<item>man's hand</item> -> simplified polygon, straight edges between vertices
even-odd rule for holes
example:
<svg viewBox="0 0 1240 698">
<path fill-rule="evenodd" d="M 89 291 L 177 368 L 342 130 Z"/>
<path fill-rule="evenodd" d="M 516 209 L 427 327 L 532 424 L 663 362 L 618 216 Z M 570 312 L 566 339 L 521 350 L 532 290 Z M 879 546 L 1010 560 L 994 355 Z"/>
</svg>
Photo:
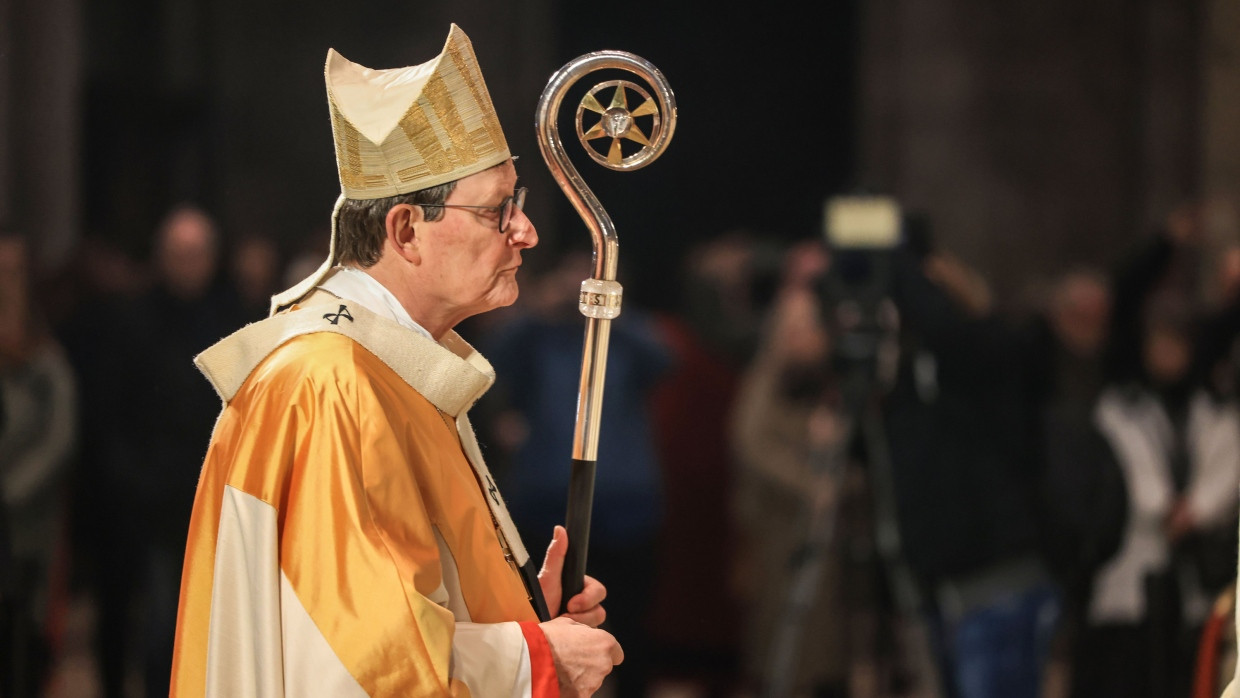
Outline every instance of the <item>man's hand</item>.
<svg viewBox="0 0 1240 698">
<path fill-rule="evenodd" d="M 923 270 L 926 277 L 945 291 L 967 312 L 976 317 L 986 317 L 993 307 L 993 296 L 987 283 L 981 275 L 958 258 L 948 253 L 939 253 L 929 256 L 925 261 Z"/>
<path fill-rule="evenodd" d="M 561 579 L 565 556 L 568 548 L 568 537 L 566 529 L 561 526 L 556 526 L 542 567 L 539 574 L 539 582 L 548 607 L 553 613 L 559 611 L 562 594 Z M 601 604 L 606 596 L 606 589 L 599 581 L 587 575 L 584 579 L 583 590 L 569 600 L 562 617 L 566 617 L 593 628 L 597 628 L 605 619 L 606 613 Z"/>
<path fill-rule="evenodd" d="M 562 695 L 566 698 L 589 697 L 600 688 L 604 679 L 614 667 L 623 661 L 623 651 L 611 633 L 576 622 L 565 615 L 539 625 L 550 647 Z"/>
<path fill-rule="evenodd" d="M 1202 241 L 1203 235 L 1203 207 L 1200 202 L 1190 201 L 1179 206 L 1168 215 L 1166 222 L 1166 235 L 1173 244 L 1183 246 L 1194 245 Z"/>
<path fill-rule="evenodd" d="M 1165 524 L 1165 533 L 1172 544 L 1177 543 L 1196 529 L 1196 522 L 1186 499 L 1181 498 L 1176 501 L 1167 517 Z"/>
</svg>

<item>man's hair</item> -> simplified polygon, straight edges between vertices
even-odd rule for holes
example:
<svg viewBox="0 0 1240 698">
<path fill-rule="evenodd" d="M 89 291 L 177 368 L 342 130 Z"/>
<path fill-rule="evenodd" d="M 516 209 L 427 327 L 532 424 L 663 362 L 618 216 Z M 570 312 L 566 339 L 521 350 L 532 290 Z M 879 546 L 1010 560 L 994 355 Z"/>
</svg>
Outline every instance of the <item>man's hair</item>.
<svg viewBox="0 0 1240 698">
<path fill-rule="evenodd" d="M 445 214 L 441 206 L 456 187 L 456 180 L 409 193 L 383 198 L 366 200 L 346 199 L 340 209 L 337 221 L 337 256 L 339 264 L 355 264 L 363 268 L 371 267 L 380 260 L 386 235 L 386 217 L 391 208 L 400 204 L 428 206 L 422 209 L 426 221 L 437 221 Z"/>
</svg>

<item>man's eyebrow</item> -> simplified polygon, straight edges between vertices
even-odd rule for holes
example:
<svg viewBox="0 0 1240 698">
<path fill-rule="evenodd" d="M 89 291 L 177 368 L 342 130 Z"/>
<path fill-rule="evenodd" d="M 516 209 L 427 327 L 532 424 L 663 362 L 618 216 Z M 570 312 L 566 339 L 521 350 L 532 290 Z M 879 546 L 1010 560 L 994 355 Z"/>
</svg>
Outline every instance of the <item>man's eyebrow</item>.
<svg viewBox="0 0 1240 698">
<path fill-rule="evenodd" d="M 503 193 L 505 197 L 514 196 L 519 183 L 519 175 L 516 180 L 514 180 L 513 186 L 510 188 L 502 186 L 499 189 L 499 193 Z"/>
</svg>

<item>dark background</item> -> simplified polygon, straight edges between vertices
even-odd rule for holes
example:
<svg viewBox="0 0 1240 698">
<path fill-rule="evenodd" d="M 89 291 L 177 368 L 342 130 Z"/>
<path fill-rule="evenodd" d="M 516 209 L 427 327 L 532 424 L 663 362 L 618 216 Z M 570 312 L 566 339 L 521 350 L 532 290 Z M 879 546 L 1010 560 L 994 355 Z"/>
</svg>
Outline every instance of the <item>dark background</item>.
<svg viewBox="0 0 1240 698">
<path fill-rule="evenodd" d="M 676 91 L 681 121 L 665 157 L 638 173 L 611 173 L 578 156 L 579 167 L 616 222 L 622 246 L 621 271 L 630 295 L 650 305 L 670 305 L 683 256 L 692 243 L 741 228 L 781 242 L 819 234 L 822 202 L 828 195 L 859 189 L 898 195 L 907 207 L 930 215 L 938 241 L 981 269 L 1005 298 L 1070 265 L 1107 263 L 1189 196 L 1209 195 L 1234 204 L 1239 197 L 1240 11 L 1224 0 L 1051 0 L 1031 5 L 967 0 L 725 4 L 701 2 L 617 5 L 559 0 L 337 3 L 231 0 L 0 0 L 0 220 L 37 240 L 44 267 L 61 265 L 81 238 L 98 236 L 142 257 L 161 216 L 178 201 L 198 201 L 218 217 L 228 237 L 263 234 L 278 238 L 289 253 L 325 244 L 329 210 L 338 191 L 320 66 L 330 46 L 362 65 L 383 68 L 421 63 L 437 54 L 453 20 L 470 34 L 525 183 L 545 250 L 529 257 L 534 270 L 567 246 L 588 247 L 588 235 L 545 172 L 532 134 L 534 107 L 550 73 L 582 52 L 623 49 L 646 57 L 663 71 Z M 1235 236 L 1234 213 L 1215 222 L 1216 237 Z"/>
<path fill-rule="evenodd" d="M 604 12 L 592 3 L 565 3 L 547 10 L 537 40 L 520 30 L 534 21 L 517 7 L 497 4 L 462 14 L 414 3 L 356 3 L 340 18 L 341 8 L 275 4 L 185 3 L 180 21 L 207 29 L 183 32 L 190 44 L 170 49 L 157 21 L 166 4 L 135 1 L 128 12 L 92 4 L 86 8 L 89 57 L 85 70 L 83 192 L 92 231 L 118 239 L 140 255 L 163 211 L 178 200 L 195 200 L 223 216 L 225 230 L 236 234 L 267 233 L 296 248 L 306 237 L 326 237 L 326 218 L 338 189 L 320 67 L 328 45 L 366 66 L 394 67 L 423 62 L 437 54 L 453 19 L 471 36 L 524 179 L 534 183 L 529 212 L 542 231 L 544 252 L 531 256 L 534 264 L 569 246 L 590 246 L 587 231 L 545 173 L 534 137 L 533 116 L 543 85 L 557 67 L 580 54 L 607 48 L 631 51 L 655 63 L 673 84 L 681 117 L 674 142 L 659 163 L 637 173 L 613 173 L 581 157 L 570 123 L 577 96 L 597 80 L 586 80 L 565 105 L 564 135 L 586 181 L 591 184 L 618 227 L 630 293 L 652 305 L 674 292 L 677 262 L 692 241 L 742 226 L 782 238 L 814 234 L 825 193 L 840 189 L 852 171 L 856 17 L 851 2 L 837 2 L 814 18 L 771 11 L 743 18 L 706 3 Z M 150 38 L 116 44 L 115 36 Z"/>
</svg>

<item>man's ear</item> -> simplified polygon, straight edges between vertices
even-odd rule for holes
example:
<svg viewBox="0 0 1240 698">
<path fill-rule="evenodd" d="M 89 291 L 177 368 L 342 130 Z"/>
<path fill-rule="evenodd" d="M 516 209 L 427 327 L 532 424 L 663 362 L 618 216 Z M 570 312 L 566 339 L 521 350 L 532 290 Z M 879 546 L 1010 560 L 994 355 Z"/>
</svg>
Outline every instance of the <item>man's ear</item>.
<svg viewBox="0 0 1240 698">
<path fill-rule="evenodd" d="M 392 248 L 399 255 L 406 260 L 416 264 L 420 262 L 420 254 L 418 248 L 420 232 L 419 227 L 424 221 L 421 207 L 408 204 L 396 204 L 389 210 L 385 219 L 386 245 Z"/>
</svg>

